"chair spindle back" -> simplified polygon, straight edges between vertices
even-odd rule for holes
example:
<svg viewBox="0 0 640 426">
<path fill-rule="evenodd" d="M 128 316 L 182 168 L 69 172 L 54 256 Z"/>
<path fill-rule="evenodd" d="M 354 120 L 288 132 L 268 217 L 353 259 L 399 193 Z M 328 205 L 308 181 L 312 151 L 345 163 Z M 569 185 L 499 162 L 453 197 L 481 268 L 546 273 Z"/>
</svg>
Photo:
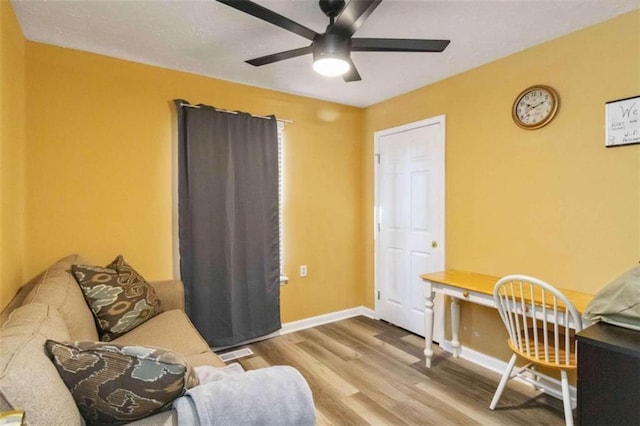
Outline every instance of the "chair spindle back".
<svg viewBox="0 0 640 426">
<path fill-rule="evenodd" d="M 494 289 L 494 300 L 502 320 L 507 328 L 511 347 L 522 355 L 529 359 L 551 365 L 575 365 L 576 345 L 572 335 L 583 329 L 581 317 L 571 302 L 559 291 L 549 284 L 536 278 L 523 275 L 510 275 L 499 280 Z"/>
</svg>

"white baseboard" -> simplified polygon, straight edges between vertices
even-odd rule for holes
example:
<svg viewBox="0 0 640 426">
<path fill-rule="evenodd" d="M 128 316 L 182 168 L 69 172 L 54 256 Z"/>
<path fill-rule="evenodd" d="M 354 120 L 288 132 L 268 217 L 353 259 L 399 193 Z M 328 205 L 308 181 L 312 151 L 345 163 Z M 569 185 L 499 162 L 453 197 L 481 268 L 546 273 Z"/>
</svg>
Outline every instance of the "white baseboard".
<svg viewBox="0 0 640 426">
<path fill-rule="evenodd" d="M 374 311 L 363 306 L 361 306 L 321 315 L 301 320 L 284 323 L 278 333 L 282 335 L 301 330 L 350 318 L 357 316 L 366 316 L 370 318 L 374 318 Z"/>
<path fill-rule="evenodd" d="M 223 350 L 228 348 L 240 346 L 271 338 L 314 327 L 362 315 L 370 318 L 374 318 L 375 311 L 364 306 L 360 306 L 343 310 L 295 321 L 283 323 L 282 328 L 272 333 L 240 343 L 234 345 L 222 347 L 212 347 L 211 350 L 215 352 Z"/>
<path fill-rule="evenodd" d="M 507 362 L 472 349 L 461 344 L 459 357 L 482 367 L 501 374 L 503 373 L 507 366 Z M 439 345 L 442 349 L 450 353 L 453 353 L 453 347 L 450 340 L 445 340 Z"/>
</svg>

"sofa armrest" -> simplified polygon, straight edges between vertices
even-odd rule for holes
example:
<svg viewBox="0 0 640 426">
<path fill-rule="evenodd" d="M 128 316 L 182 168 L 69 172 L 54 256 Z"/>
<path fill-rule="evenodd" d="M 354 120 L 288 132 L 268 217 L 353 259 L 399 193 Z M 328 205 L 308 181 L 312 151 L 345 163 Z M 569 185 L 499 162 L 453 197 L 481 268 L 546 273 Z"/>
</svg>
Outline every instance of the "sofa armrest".
<svg viewBox="0 0 640 426">
<path fill-rule="evenodd" d="M 163 310 L 168 311 L 166 310 L 178 309 L 184 311 L 185 304 L 183 283 L 179 280 L 165 280 L 161 281 L 148 282 L 154 289 L 161 302 Z"/>
</svg>

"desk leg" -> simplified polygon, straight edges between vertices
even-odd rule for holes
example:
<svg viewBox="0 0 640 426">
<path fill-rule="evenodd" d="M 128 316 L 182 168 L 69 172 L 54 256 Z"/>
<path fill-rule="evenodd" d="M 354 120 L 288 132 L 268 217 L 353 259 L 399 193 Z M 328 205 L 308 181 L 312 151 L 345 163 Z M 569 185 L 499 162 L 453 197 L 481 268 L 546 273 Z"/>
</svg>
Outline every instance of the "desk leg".
<svg viewBox="0 0 640 426">
<path fill-rule="evenodd" d="M 433 311 L 434 304 L 433 300 L 434 298 L 434 294 L 431 283 L 427 281 L 424 284 L 425 310 L 424 314 L 425 328 L 425 346 L 424 353 L 427 368 L 431 368 L 431 360 L 434 353 L 432 349 L 433 332 L 434 314 L 434 309 Z"/>
<path fill-rule="evenodd" d="M 451 326 L 452 338 L 451 343 L 453 350 L 454 357 L 458 357 L 460 353 L 459 328 L 460 310 L 460 304 L 458 299 L 452 296 L 451 301 Z"/>
</svg>

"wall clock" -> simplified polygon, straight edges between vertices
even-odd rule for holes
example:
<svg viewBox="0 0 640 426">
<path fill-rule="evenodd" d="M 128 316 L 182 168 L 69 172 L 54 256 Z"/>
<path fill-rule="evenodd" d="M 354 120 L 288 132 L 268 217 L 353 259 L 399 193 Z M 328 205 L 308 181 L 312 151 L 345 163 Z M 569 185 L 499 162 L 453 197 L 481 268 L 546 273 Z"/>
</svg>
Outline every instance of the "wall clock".
<svg viewBox="0 0 640 426">
<path fill-rule="evenodd" d="M 512 117 L 515 123 L 522 128 L 529 130 L 538 129 L 548 124 L 555 116 L 558 110 L 559 104 L 559 98 L 557 93 L 553 88 L 543 85 L 535 85 L 523 90 L 516 98 L 512 110 Z"/>
</svg>

